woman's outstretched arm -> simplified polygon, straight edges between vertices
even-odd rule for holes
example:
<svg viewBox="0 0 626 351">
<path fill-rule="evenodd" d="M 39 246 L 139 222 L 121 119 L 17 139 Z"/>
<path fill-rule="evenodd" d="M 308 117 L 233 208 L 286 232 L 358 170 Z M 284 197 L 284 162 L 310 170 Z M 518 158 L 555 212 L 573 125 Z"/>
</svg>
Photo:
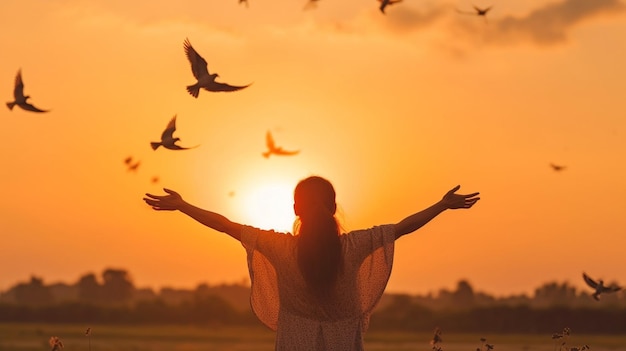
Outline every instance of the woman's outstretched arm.
<svg viewBox="0 0 626 351">
<path fill-rule="evenodd" d="M 478 192 L 466 195 L 456 194 L 454 193 L 461 187 L 458 185 L 446 193 L 441 200 L 429 207 L 421 211 L 407 217 L 396 224 L 395 223 L 396 239 L 406 234 L 412 233 L 427 223 L 445 210 L 450 209 L 469 209 L 481 198 L 478 197 Z"/>
<path fill-rule="evenodd" d="M 142 199 L 155 210 L 179 211 L 194 219 L 202 224 L 218 231 L 223 232 L 240 241 L 242 225 L 231 221 L 222 215 L 199 208 L 190 204 L 183 200 L 181 196 L 176 192 L 172 190 L 164 188 L 163 190 L 169 195 L 157 196 L 159 195 L 148 194 Z"/>
</svg>

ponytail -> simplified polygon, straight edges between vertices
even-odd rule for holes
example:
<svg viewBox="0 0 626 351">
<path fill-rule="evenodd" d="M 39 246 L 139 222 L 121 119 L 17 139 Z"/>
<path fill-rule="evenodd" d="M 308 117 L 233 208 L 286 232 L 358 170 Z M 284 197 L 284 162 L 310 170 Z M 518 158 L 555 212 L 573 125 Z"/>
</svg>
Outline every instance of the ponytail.
<svg viewBox="0 0 626 351">
<path fill-rule="evenodd" d="M 295 193 L 296 213 L 299 217 L 300 223 L 298 233 L 298 264 L 301 272 L 309 289 L 317 299 L 326 300 L 330 298 L 336 281 L 341 263 L 341 249 L 338 224 L 334 216 L 335 208 L 335 192 L 330 183 L 321 177 L 309 177 L 298 184 Z"/>
</svg>

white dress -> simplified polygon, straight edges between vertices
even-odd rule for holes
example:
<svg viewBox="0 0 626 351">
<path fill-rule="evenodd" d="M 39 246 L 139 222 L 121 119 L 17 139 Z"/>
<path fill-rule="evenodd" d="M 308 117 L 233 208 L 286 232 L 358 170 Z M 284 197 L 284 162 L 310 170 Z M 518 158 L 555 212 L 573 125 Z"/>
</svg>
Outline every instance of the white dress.
<svg viewBox="0 0 626 351">
<path fill-rule="evenodd" d="M 285 351 L 363 351 L 363 333 L 367 330 L 370 314 L 382 295 L 388 281 L 392 267 L 395 237 L 394 225 L 381 225 L 369 229 L 353 231 L 340 236 L 343 263 L 337 281 L 334 300 L 323 305 L 313 302 L 307 290 L 305 282 L 299 270 L 297 260 L 297 238 L 289 233 L 281 233 L 245 226 L 242 231 L 241 241 L 246 251 L 251 284 L 251 307 L 261 322 L 276 332 L 276 350 Z"/>
</svg>

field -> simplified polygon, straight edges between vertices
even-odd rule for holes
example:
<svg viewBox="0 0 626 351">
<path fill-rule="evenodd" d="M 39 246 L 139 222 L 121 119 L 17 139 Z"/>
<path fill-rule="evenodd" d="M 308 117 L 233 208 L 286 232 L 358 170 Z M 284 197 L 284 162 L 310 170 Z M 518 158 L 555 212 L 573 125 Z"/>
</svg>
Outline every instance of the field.
<svg viewBox="0 0 626 351">
<path fill-rule="evenodd" d="M 274 333 L 263 328 L 255 328 L 180 326 L 91 326 L 91 332 L 89 336 L 84 335 L 88 326 L 82 325 L 12 324 L 0 324 L 0 351 L 22 351 L 51 350 L 48 341 L 51 336 L 58 336 L 64 344 L 63 351 L 114 351 L 266 351 L 273 351 Z M 442 337 L 443 341 L 440 345 L 444 351 L 474 351 L 481 346 L 480 339 L 484 337 L 489 343 L 494 345 L 494 351 L 554 351 L 559 345 L 552 340 L 550 335 L 500 335 L 448 334 L 444 331 Z M 371 332 L 366 335 L 366 351 L 406 351 L 410 350 L 427 351 L 432 349 L 429 343 L 433 333 L 405 333 Z M 591 351 L 626 350 L 626 336 L 580 335 L 572 334 L 566 343 L 568 347 L 590 346 Z"/>
</svg>

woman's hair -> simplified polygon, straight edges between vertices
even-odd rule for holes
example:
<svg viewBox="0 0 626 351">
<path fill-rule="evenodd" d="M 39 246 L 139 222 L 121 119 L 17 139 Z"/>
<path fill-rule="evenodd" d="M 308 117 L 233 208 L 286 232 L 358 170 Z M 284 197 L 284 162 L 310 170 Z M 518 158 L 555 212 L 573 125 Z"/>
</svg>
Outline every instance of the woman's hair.
<svg viewBox="0 0 626 351">
<path fill-rule="evenodd" d="M 300 221 L 299 229 L 296 234 L 298 234 L 298 266 L 310 290 L 317 299 L 325 299 L 329 298 L 337 278 L 341 260 L 341 249 L 339 235 L 339 226 L 334 216 L 336 209 L 335 192 L 331 183 L 325 179 L 317 176 L 311 176 L 300 181 L 294 190 L 294 210 Z"/>
</svg>

